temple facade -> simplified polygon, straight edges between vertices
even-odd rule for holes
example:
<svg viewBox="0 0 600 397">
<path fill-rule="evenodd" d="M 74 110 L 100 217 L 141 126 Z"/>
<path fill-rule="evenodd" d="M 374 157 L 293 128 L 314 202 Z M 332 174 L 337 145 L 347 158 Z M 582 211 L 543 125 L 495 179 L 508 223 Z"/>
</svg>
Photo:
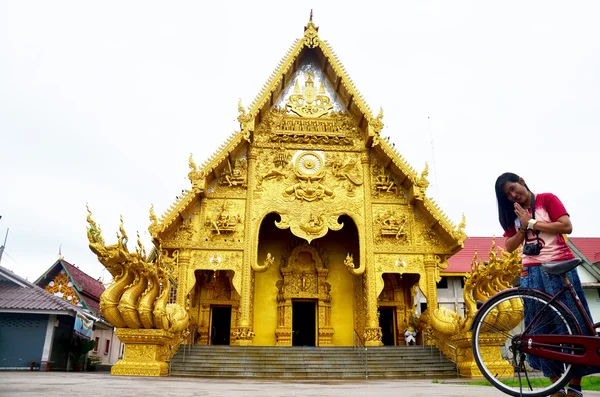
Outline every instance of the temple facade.
<svg viewBox="0 0 600 397">
<path fill-rule="evenodd" d="M 104 317 L 118 328 L 118 336 L 126 345 L 126 358 L 112 368 L 115 374 L 165 375 L 168 348 L 185 338 L 189 343 L 270 346 L 351 346 L 357 334 L 367 346 L 403 345 L 406 327 L 416 322 L 415 297 L 420 290 L 430 308 L 437 308 L 437 283 L 451 256 L 463 247 L 465 219 L 456 227 L 427 195 L 427 164 L 422 172 L 415 171 L 380 133 L 383 127 L 383 111 L 372 113 L 329 45 L 321 39 L 312 18 L 305 27 L 303 37 L 295 41 L 250 107 L 239 106 L 240 131 L 232 134 L 212 157 L 199 167 L 190 155 L 190 186 L 160 219 L 150 209 L 150 231 L 155 246 L 147 255 L 138 238 L 137 252 L 128 252 L 126 231 L 121 227 L 118 244 L 105 245 L 99 226 L 88 216 L 90 247 L 116 279 L 102 296 L 101 307 Z"/>
</svg>

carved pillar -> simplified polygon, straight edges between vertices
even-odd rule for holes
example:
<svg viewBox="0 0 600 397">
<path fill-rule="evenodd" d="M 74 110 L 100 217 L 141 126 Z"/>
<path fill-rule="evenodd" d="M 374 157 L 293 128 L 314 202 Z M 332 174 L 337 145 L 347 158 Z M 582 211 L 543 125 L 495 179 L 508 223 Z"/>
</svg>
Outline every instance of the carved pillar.
<svg viewBox="0 0 600 397">
<path fill-rule="evenodd" d="M 196 344 L 205 345 L 209 345 L 209 331 L 208 326 L 210 322 L 210 308 L 209 304 L 203 303 L 201 306 L 199 317 L 199 326 L 198 330 L 199 334 L 199 339 Z"/>
<path fill-rule="evenodd" d="M 364 187 L 365 191 L 364 196 L 364 246 L 366 270 L 363 276 L 364 293 L 366 298 L 366 313 L 365 344 L 368 346 L 383 346 L 381 329 L 379 325 L 378 317 L 376 277 L 377 277 L 374 260 L 373 235 L 373 218 L 371 196 L 371 179 L 370 160 L 369 151 L 364 151 L 361 156 L 361 163 L 365 180 Z"/>
<path fill-rule="evenodd" d="M 438 305 L 437 296 L 437 292 L 438 262 L 433 254 L 429 254 L 424 256 L 424 267 L 427 281 L 426 288 L 424 292 L 426 296 L 428 309 L 433 310 L 437 309 Z"/>
<path fill-rule="evenodd" d="M 190 265 L 191 254 L 189 250 L 183 250 L 179 253 L 177 262 L 178 264 L 178 271 L 177 290 L 176 303 L 180 305 L 182 308 L 186 308 L 186 299 L 188 294 L 192 287 L 189 283 L 188 278 L 188 269 Z M 196 280 L 192 280 L 193 283 Z"/>
<path fill-rule="evenodd" d="M 438 262 L 433 254 L 424 255 L 423 264 L 425 275 L 419 282 L 420 287 L 427 300 L 427 311 L 431 313 L 438 308 L 437 289 Z M 433 345 L 434 343 L 433 334 L 434 332 L 429 323 L 422 331 L 423 333 L 423 343 L 426 345 Z"/>
<path fill-rule="evenodd" d="M 243 346 L 251 345 L 254 334 L 251 327 L 252 305 L 252 276 L 251 263 L 256 257 L 256 247 L 254 242 L 255 236 L 255 230 L 252 217 L 253 213 L 253 206 L 254 192 L 256 185 L 256 152 L 249 147 L 247 155 L 248 168 L 247 169 L 247 189 L 245 213 L 244 226 L 245 230 L 244 245 L 244 256 L 242 268 L 242 288 L 240 300 L 240 306 L 237 329 L 233 334 L 235 339 L 232 345 Z"/>
</svg>

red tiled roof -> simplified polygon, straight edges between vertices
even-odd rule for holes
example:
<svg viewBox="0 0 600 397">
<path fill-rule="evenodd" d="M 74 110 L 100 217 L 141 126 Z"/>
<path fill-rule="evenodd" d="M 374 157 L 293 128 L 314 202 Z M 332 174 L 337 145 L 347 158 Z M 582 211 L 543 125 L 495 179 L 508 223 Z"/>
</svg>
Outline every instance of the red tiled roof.
<svg viewBox="0 0 600 397">
<path fill-rule="evenodd" d="M 486 261 L 488 257 L 488 254 L 492 246 L 493 237 L 468 237 L 464 242 L 464 248 L 448 259 L 449 266 L 443 270 L 443 273 L 466 273 L 471 272 L 471 265 L 473 261 L 476 250 L 477 252 L 479 262 L 482 260 Z M 505 249 L 504 242 L 504 238 L 501 236 L 495 239 L 496 246 Z"/>
<path fill-rule="evenodd" d="M 35 283 L 40 287 L 44 288 L 50 280 L 47 277 L 52 274 L 63 269 L 67 272 L 69 278 L 72 282 L 75 290 L 84 305 L 91 310 L 94 315 L 100 316 L 99 301 L 101 296 L 105 289 L 104 285 L 99 281 L 88 275 L 73 265 L 72 265 L 63 259 L 58 259 Z"/>
<path fill-rule="evenodd" d="M 477 251 L 479 260 L 486 260 L 490 249 L 492 245 L 492 237 L 468 237 L 464 243 L 464 248 L 448 260 L 449 265 L 442 273 L 466 273 L 471 271 L 471 264 L 474 257 L 475 251 Z M 569 239 L 580 251 L 583 255 L 593 263 L 600 261 L 600 237 L 569 237 Z M 496 246 L 505 249 L 504 242 L 504 237 L 496 237 Z"/>
<path fill-rule="evenodd" d="M 73 283 L 74 283 L 78 291 L 79 291 L 98 301 L 105 289 L 105 288 L 101 282 L 88 275 L 82 271 L 78 268 L 72 265 L 63 259 L 64 260 L 60 260 L 67 271 L 71 275 Z"/>
<path fill-rule="evenodd" d="M 589 261 L 593 263 L 600 262 L 600 237 L 569 237 L 569 239 Z"/>
<path fill-rule="evenodd" d="M 89 308 L 96 316 L 100 316 L 101 315 L 100 310 L 99 301 L 91 298 L 85 295 L 81 294 L 80 296 L 85 302 Z"/>
</svg>

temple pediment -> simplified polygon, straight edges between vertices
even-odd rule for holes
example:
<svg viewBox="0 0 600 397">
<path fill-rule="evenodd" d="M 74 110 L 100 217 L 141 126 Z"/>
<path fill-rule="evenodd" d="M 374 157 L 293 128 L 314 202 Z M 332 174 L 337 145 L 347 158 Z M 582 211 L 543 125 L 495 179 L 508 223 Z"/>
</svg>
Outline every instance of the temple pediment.
<svg viewBox="0 0 600 397">
<path fill-rule="evenodd" d="M 183 193 L 160 220 L 154 217 L 151 232 L 155 238 L 169 230 L 180 227 L 193 211 L 192 207 L 197 204 L 196 197 L 209 197 L 232 192 L 240 198 L 245 198 L 248 181 L 247 156 L 250 149 L 261 153 L 257 171 L 257 186 L 259 190 L 266 184 L 272 186 L 274 180 L 288 179 L 292 181 L 277 200 L 297 197 L 300 202 L 328 200 L 338 184 L 344 184 L 344 195 L 351 197 L 362 183 L 360 154 L 367 150 L 372 160 L 373 197 L 395 197 L 402 202 L 416 206 L 415 210 L 431 228 L 438 226 L 445 240 L 454 240 L 454 249 L 459 248 L 466 237 L 464 230 L 464 218 L 458 228 L 452 223 L 435 202 L 426 196 L 428 170 L 426 165 L 421 174 L 408 164 L 392 143 L 380 136 L 383 125 L 383 110 L 374 116 L 328 43 L 320 39 L 317 27 L 311 19 L 305 28 L 303 38 L 296 40 L 248 109 L 239 104 L 240 131 L 232 134 L 199 168 L 190 157 L 190 179 L 193 188 Z M 306 150 L 324 154 L 320 155 L 329 176 L 310 177 L 309 182 L 302 176 L 292 175 L 298 168 L 293 159 Z M 304 211 L 305 220 L 296 224 L 296 230 L 319 228 L 321 222 L 309 227 L 310 211 Z M 383 234 L 403 236 L 399 227 L 388 227 Z M 314 217 L 328 219 L 333 213 L 324 214 L 315 213 Z M 339 155 L 341 151 L 354 155 Z M 316 191 L 311 191 L 314 183 L 317 187 Z M 323 193 L 317 199 L 313 195 Z M 287 225 L 287 218 L 281 222 Z"/>
</svg>

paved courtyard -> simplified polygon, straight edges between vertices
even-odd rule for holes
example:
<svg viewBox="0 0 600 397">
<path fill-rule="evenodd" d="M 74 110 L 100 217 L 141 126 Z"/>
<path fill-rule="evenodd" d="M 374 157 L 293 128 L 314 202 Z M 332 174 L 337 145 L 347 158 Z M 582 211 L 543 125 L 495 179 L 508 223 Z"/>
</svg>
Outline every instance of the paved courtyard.
<svg viewBox="0 0 600 397">
<path fill-rule="evenodd" d="M 426 396 L 459 397 L 480 396 L 491 397 L 504 395 L 492 387 L 478 386 L 471 386 L 459 383 L 455 380 L 442 380 L 438 383 L 432 379 L 408 380 L 367 380 L 329 381 L 304 381 L 284 382 L 263 380 L 188 378 L 169 377 L 159 378 L 125 377 L 112 376 L 107 373 L 22 372 L 0 372 L 0 396 L 62 396 L 69 395 L 103 397 L 140 396 L 146 397 L 185 396 L 211 397 L 224 396 L 247 397 L 253 396 L 268 397 L 351 397 L 374 396 L 380 397 L 403 396 Z M 586 392 L 586 396 L 600 396 L 600 392 Z"/>
</svg>

